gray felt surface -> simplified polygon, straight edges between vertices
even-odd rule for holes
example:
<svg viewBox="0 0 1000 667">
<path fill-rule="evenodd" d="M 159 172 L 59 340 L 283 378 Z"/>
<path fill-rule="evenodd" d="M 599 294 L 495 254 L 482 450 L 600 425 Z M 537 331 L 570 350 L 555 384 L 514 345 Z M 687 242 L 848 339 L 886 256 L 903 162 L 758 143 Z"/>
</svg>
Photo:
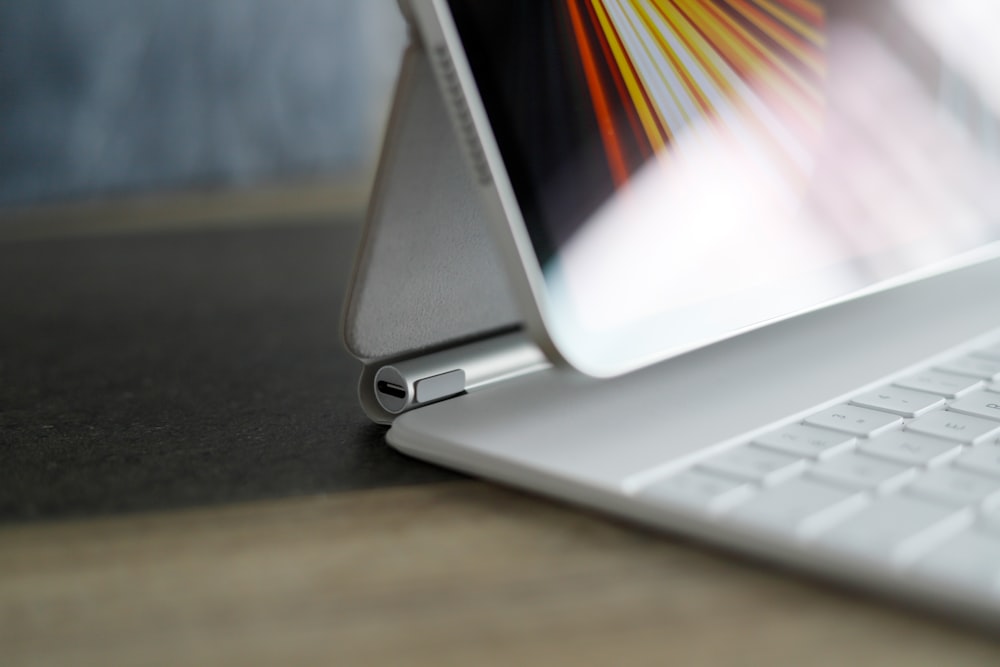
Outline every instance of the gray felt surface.
<svg viewBox="0 0 1000 667">
<path fill-rule="evenodd" d="M 166 509 L 452 479 L 453 473 L 405 458 L 384 446 L 383 429 L 369 424 L 356 405 L 355 384 L 359 366 L 341 347 L 338 324 L 341 299 L 358 235 L 356 225 L 346 223 L 21 242 L 0 243 L 0 422 L 0 521 L 19 521 Z"/>
</svg>

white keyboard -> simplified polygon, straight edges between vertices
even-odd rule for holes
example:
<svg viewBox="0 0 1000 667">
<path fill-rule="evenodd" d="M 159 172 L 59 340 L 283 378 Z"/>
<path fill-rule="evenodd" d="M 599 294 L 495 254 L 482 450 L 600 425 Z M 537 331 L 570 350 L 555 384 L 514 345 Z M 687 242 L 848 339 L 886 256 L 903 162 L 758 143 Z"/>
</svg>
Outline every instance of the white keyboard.
<svg viewBox="0 0 1000 667">
<path fill-rule="evenodd" d="M 961 591 L 1000 602 L 1000 343 L 995 342 L 947 356 L 838 403 L 693 461 L 637 488 L 636 497 L 646 503 L 710 519 L 713 525 L 766 535 L 773 544 L 785 543 L 801 553 L 819 556 L 825 561 L 847 561 L 956 592 Z"/>
</svg>

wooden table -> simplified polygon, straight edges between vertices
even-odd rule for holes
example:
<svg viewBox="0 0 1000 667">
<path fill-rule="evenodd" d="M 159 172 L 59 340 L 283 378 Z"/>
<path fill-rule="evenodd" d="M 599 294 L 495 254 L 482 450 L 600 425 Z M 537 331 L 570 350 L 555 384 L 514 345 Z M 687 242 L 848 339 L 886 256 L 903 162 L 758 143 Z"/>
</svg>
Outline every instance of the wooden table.
<svg viewBox="0 0 1000 667">
<path fill-rule="evenodd" d="M 543 499 L 453 475 L 391 454 L 351 406 L 340 412 L 321 402 L 298 415 L 310 428 L 263 422 L 248 430 L 294 434 L 280 443 L 285 459 L 254 446 L 246 461 L 233 461 L 243 449 L 226 449 L 228 439 L 251 438 L 235 421 L 206 422 L 196 404 L 214 400 L 213 412 L 239 402 L 213 388 L 183 412 L 210 433 L 208 449 L 190 449 L 191 456 L 203 456 L 205 477 L 186 477 L 169 463 L 171 448 L 149 445 L 139 458 L 107 463 L 116 445 L 85 439 L 82 451 L 47 450 L 50 472 L 24 446 L 51 447 L 33 428 L 81 428 L 51 406 L 66 403 L 37 397 L 38 425 L 23 410 L 0 414 L 0 506 L 7 509 L 0 527 L 0 665 L 359 664 L 422 664 L 923 665 L 999 665 L 1000 646 L 988 635 L 900 607 Z M 345 360 L 314 380 L 342 404 L 351 401 L 354 365 Z M 167 373 L 159 389 L 154 376 L 148 405 L 118 416 L 123 433 L 172 390 Z M 56 226 L 19 227 L 17 242 L 76 233 L 60 214 Z M 314 389 L 276 371 L 263 384 L 287 380 L 283 391 L 307 397 Z M 0 369 L 14 379 L 34 377 L 10 358 Z M 180 424 L 175 446 L 193 447 Z M 8 390 L 7 402 L 35 406 Z M 147 358 L 169 366 L 171 352 Z M 85 471 L 75 476 L 58 465 L 70 463 Z M 320 461 L 330 465 L 329 477 L 315 473 Z M 196 335 L 175 352 L 198 348 Z M 69 371 L 56 364 L 51 377 L 68 377 Z M 260 242 L 274 246 L 276 237 L 261 231 Z M 245 227 L 236 224 L 224 234 L 246 235 Z M 254 332 L 241 310 L 236 323 Z M 119 480 L 132 474 L 139 480 L 132 487 Z M 318 203 L 304 218 L 327 211 Z M 299 444 L 313 436 L 319 432 L 316 446 Z M 72 391 L 104 391 L 84 384 Z M 88 482 L 110 491 L 102 497 Z"/>
<path fill-rule="evenodd" d="M 664 537 L 483 483 L 469 481 L 102 519 L 11 526 L 0 531 L 0 658 L 3 664 L 99 665 L 258 664 L 439 664 L 914 665 L 997 665 L 1000 651 L 992 640 L 936 620 Z"/>
</svg>

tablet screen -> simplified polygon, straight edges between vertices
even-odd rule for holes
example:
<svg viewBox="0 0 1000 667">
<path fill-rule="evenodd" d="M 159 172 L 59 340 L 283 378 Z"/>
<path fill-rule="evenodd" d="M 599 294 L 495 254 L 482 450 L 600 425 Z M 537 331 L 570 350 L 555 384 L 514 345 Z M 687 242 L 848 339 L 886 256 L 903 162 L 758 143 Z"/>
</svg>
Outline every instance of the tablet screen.
<svg viewBox="0 0 1000 667">
<path fill-rule="evenodd" d="M 1000 76 L 993 72 L 1000 48 L 990 32 L 1000 23 L 1000 6 L 992 0 L 900 0 L 875 3 L 856 0 L 448 0 L 454 20 L 545 282 L 550 331 L 572 362 L 600 375 L 619 372 L 764 323 L 950 265 L 999 239 Z"/>
</svg>

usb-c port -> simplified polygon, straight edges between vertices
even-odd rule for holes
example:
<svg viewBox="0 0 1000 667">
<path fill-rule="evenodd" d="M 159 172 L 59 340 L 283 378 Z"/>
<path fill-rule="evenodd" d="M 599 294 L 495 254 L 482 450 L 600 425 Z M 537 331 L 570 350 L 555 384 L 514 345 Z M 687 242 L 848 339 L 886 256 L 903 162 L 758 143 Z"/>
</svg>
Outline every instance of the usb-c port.
<svg viewBox="0 0 1000 667">
<path fill-rule="evenodd" d="M 397 384 L 384 381 L 378 381 L 376 387 L 379 392 L 398 399 L 405 399 L 407 395 L 405 388 Z"/>
</svg>

